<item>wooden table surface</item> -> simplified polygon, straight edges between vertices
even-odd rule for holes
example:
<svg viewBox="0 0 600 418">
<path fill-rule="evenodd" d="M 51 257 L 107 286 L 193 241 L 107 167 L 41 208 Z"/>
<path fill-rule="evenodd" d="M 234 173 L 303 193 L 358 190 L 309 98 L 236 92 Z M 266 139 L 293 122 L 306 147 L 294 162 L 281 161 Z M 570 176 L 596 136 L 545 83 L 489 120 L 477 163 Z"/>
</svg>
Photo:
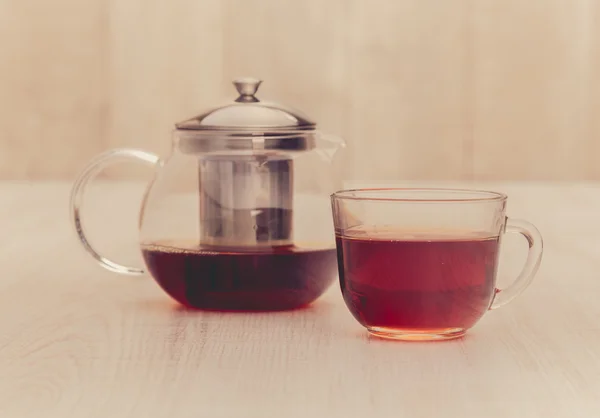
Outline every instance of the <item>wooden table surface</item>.
<svg viewBox="0 0 600 418">
<path fill-rule="evenodd" d="M 304 417 L 600 417 L 600 184 L 480 184 L 476 185 L 509 193 L 508 215 L 535 222 L 545 238 L 545 255 L 536 280 L 524 294 L 505 307 L 488 313 L 463 340 L 429 343 L 394 342 L 370 337 L 344 307 L 337 284 L 311 307 L 299 311 L 266 314 L 204 313 L 181 310 L 164 295 L 150 277 L 125 277 L 101 269 L 80 247 L 69 222 L 67 183 L 0 183 L 0 224 L 3 235 L 0 252 L 0 417 L 129 417 L 144 418 L 165 417 Z M 136 247 L 136 207 L 144 186 L 133 184 L 100 184 L 90 192 L 88 224 L 98 246 L 123 261 L 140 260 Z M 524 260 L 526 244 L 517 237 L 507 236 L 501 257 L 500 284 L 508 282 Z"/>
</svg>

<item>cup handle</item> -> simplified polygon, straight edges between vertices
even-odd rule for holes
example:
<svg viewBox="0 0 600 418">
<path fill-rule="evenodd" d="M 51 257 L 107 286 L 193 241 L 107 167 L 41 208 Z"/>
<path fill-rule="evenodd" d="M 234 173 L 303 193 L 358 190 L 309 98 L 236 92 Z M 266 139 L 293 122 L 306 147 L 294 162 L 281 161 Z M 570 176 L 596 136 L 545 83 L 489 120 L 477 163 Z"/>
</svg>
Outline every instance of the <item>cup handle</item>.
<svg viewBox="0 0 600 418">
<path fill-rule="evenodd" d="M 496 293 L 493 301 L 490 307 L 490 310 L 496 309 L 506 304 L 511 301 L 525 290 L 531 283 L 540 265 L 543 251 L 543 239 L 538 229 L 532 224 L 526 221 L 507 218 L 504 229 L 505 233 L 515 233 L 520 234 L 525 237 L 529 246 L 528 255 L 523 268 L 514 282 L 505 289 L 496 289 Z"/>
<path fill-rule="evenodd" d="M 111 271 L 128 275 L 140 275 L 144 274 L 144 269 L 122 265 L 107 258 L 98 253 L 92 246 L 89 241 L 82 225 L 80 217 L 84 193 L 87 186 L 102 171 L 108 166 L 119 162 L 135 160 L 154 166 L 160 161 L 157 155 L 140 150 L 132 149 L 114 149 L 101 154 L 96 157 L 85 167 L 76 180 L 71 191 L 70 205 L 72 221 L 81 243 L 87 252 L 103 267 Z"/>
</svg>

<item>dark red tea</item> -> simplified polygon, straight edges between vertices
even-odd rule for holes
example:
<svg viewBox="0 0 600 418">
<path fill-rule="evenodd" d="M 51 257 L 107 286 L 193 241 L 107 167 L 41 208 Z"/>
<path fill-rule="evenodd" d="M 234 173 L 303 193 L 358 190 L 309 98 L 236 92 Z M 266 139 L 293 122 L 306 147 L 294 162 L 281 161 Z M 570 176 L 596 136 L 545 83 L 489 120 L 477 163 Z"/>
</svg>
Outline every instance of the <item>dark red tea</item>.
<svg viewBox="0 0 600 418">
<path fill-rule="evenodd" d="M 499 238 L 469 235 L 410 235 L 395 233 L 372 233 L 361 231 L 360 236 L 337 236 L 338 258 L 341 288 L 345 302 L 358 321 L 371 330 L 382 332 L 422 332 L 441 333 L 467 329 L 474 325 L 490 306 L 495 289 L 495 281 L 499 244 Z"/>
<path fill-rule="evenodd" d="M 294 246 L 276 247 L 266 251 L 240 252 L 215 252 L 204 248 L 167 243 L 142 245 L 143 256 L 150 272 L 162 288 L 179 303 L 192 308 L 219 310 L 284 310 L 297 308 L 311 303 L 324 293 L 334 280 L 336 273 L 336 249 L 321 249 L 301 248 Z"/>
</svg>

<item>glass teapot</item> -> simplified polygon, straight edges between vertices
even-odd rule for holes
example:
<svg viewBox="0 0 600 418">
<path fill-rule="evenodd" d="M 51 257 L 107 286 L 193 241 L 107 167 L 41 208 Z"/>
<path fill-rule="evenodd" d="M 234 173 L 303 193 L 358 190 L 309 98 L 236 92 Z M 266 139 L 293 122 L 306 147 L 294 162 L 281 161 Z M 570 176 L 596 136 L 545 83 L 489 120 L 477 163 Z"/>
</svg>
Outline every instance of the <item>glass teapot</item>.
<svg viewBox="0 0 600 418">
<path fill-rule="evenodd" d="M 170 153 L 164 160 L 151 153 L 134 149 L 114 149 L 96 157 L 80 174 L 73 187 L 71 197 L 72 220 L 82 245 L 102 266 L 114 272 L 132 275 L 145 274 L 144 269 L 122 265 L 99 254 L 90 243 L 81 222 L 80 213 L 85 187 L 108 165 L 125 160 L 139 161 L 155 166 L 155 173 L 142 201 L 139 224 L 140 247 L 148 271 L 165 292 L 178 302 L 190 308 L 225 310 L 283 310 L 297 308 L 311 303 L 327 290 L 336 277 L 337 269 L 334 231 L 330 208 L 329 195 L 341 186 L 336 164 L 339 149 L 346 145 L 342 139 L 316 131 L 316 124 L 298 111 L 257 99 L 256 93 L 262 81 L 248 78 L 233 81 L 239 96 L 233 101 L 176 124 Z"/>
</svg>

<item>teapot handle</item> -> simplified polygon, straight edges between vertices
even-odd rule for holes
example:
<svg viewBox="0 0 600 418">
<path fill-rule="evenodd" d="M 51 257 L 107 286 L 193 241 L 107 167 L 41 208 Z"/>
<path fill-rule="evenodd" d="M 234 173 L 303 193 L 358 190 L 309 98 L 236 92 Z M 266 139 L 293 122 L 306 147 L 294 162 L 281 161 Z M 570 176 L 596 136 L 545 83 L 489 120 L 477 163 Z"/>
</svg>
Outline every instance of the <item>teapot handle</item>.
<svg viewBox="0 0 600 418">
<path fill-rule="evenodd" d="M 155 154 L 135 149 L 114 149 L 101 154 L 97 156 L 88 164 L 75 181 L 71 193 L 70 206 L 72 221 L 81 243 L 87 252 L 103 267 L 111 271 L 123 274 L 132 275 L 140 275 L 144 274 L 144 269 L 122 265 L 107 258 L 98 253 L 92 246 L 86 236 L 85 231 L 82 225 L 80 216 L 84 193 L 87 186 L 102 171 L 108 166 L 120 162 L 134 160 L 143 162 L 153 166 L 159 162 L 159 157 Z"/>
</svg>

